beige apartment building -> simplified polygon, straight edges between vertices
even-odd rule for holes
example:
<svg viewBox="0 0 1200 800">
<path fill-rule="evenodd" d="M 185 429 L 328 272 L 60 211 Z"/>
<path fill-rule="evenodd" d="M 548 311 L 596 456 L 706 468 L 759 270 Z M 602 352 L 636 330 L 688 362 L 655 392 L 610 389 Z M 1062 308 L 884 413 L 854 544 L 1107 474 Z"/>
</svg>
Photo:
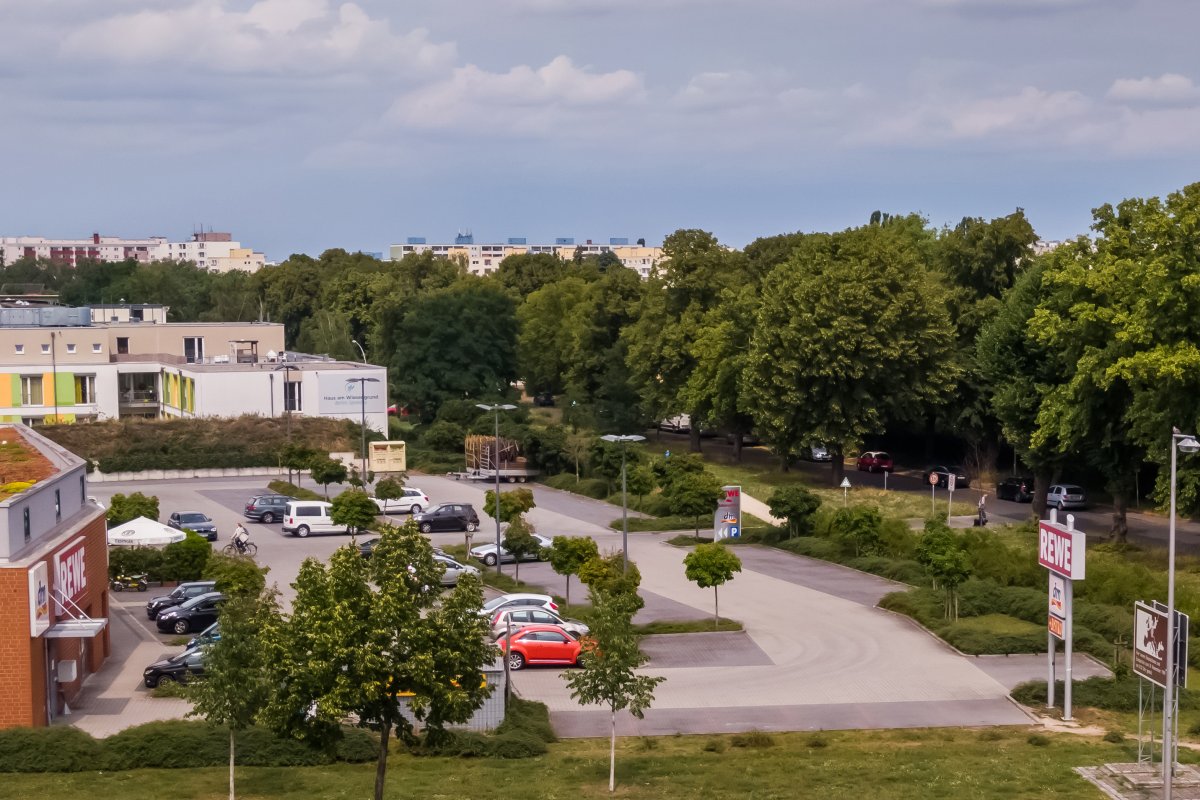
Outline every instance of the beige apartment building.
<svg viewBox="0 0 1200 800">
<path fill-rule="evenodd" d="M 564 260 L 572 260 L 577 252 L 585 255 L 599 255 L 606 252 L 612 252 L 623 265 L 638 272 L 643 279 L 649 278 L 655 266 L 663 260 L 662 248 L 639 244 L 629 245 L 626 239 L 613 238 L 606 244 L 589 240 L 576 244 L 574 239 L 560 239 L 554 244 L 526 244 L 523 239 L 511 239 L 507 243 L 479 244 L 468 242 L 449 244 L 427 244 L 423 238 L 411 236 L 406 243 L 390 245 L 390 260 L 396 261 L 410 254 L 430 253 L 442 257 L 461 260 L 471 274 L 484 275 L 496 270 L 503 259 L 513 255 L 534 254 L 553 254 Z"/>
</svg>

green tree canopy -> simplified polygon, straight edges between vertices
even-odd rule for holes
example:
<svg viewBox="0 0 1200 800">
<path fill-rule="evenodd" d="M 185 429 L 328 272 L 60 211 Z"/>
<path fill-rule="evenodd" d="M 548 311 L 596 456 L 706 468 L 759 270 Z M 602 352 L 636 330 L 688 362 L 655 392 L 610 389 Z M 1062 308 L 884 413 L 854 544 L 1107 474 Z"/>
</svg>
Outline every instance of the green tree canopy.
<svg viewBox="0 0 1200 800">
<path fill-rule="evenodd" d="M 714 629 L 719 628 L 719 600 L 717 592 L 719 587 L 733 578 L 734 574 L 741 571 L 742 565 L 740 558 L 719 541 L 699 545 L 684 557 L 685 573 L 687 578 L 702 588 L 714 588 Z"/>
<path fill-rule="evenodd" d="M 789 537 L 794 537 L 809 531 L 812 518 L 820 507 L 821 501 L 819 496 L 801 485 L 778 487 L 768 499 L 768 507 L 772 516 L 786 520 L 788 527 Z"/>
<path fill-rule="evenodd" d="M 699 537 L 699 517 L 705 514 L 711 514 L 716 508 L 722 493 L 722 484 L 717 478 L 707 471 L 682 476 L 663 484 L 662 493 L 672 514 L 694 517 L 695 535 Z"/>
<path fill-rule="evenodd" d="M 618 552 L 591 557 L 580 566 L 577 572 L 580 582 L 589 587 L 592 593 L 606 596 L 627 595 L 636 609 L 643 608 L 644 602 L 638 594 L 641 576 L 636 564 L 630 561 L 626 570 L 623 554 Z"/>
<path fill-rule="evenodd" d="M 157 497 L 152 495 L 148 496 L 140 492 L 135 492 L 128 495 L 119 492 L 111 497 L 106 514 L 108 525 L 112 527 L 132 520 L 141 517 L 157 521 L 159 517 L 159 501 Z"/>
<path fill-rule="evenodd" d="M 570 605 L 570 582 L 571 576 L 577 574 L 583 565 L 592 559 L 600 557 L 597 543 L 589 537 L 578 537 L 556 536 L 552 540 L 552 544 L 546 555 L 554 571 L 566 577 L 566 590 L 565 597 L 567 605 Z"/>
<path fill-rule="evenodd" d="M 499 514 L 501 522 L 511 523 L 519 517 L 532 509 L 536 505 L 532 490 L 528 488 L 523 487 L 514 490 L 502 491 L 499 498 Z M 485 495 L 485 502 L 484 507 L 489 514 L 495 515 L 497 506 L 495 490 L 486 490 Z"/>
<path fill-rule="evenodd" d="M 265 589 L 265 576 L 270 571 L 270 567 L 260 566 L 251 558 L 244 556 L 229 556 L 214 552 L 208 558 L 202 571 L 202 577 L 216 582 L 215 589 L 223 593 L 228 597 L 239 597 L 258 598 Z"/>
<path fill-rule="evenodd" d="M 362 490 L 352 489 L 343 492 L 333 499 L 330 510 L 330 519 L 334 524 L 349 526 L 351 534 L 363 533 L 375 525 L 379 510 L 374 501 Z"/>
<path fill-rule="evenodd" d="M 539 540 L 534 537 L 535 530 L 533 525 L 527 521 L 523 515 L 518 514 L 508 523 L 502 542 L 502 547 L 514 556 L 514 578 L 519 581 L 519 569 L 521 561 L 527 556 L 537 554 L 541 547 Z"/>
<path fill-rule="evenodd" d="M 332 483 L 343 483 L 347 481 L 348 475 L 348 469 L 342 461 L 325 456 L 315 456 L 309 460 L 308 464 L 311 476 L 315 483 L 323 487 L 326 499 L 328 499 L 328 486 Z"/>
</svg>

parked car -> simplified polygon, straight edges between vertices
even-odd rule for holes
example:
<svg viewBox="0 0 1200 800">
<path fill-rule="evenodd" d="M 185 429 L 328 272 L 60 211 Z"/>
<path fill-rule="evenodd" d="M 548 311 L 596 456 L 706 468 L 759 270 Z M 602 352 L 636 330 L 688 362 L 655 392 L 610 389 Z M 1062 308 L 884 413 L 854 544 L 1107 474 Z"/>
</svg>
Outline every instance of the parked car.
<svg viewBox="0 0 1200 800">
<path fill-rule="evenodd" d="M 1013 476 L 1001 481 L 997 486 L 996 497 L 1001 500 L 1008 500 L 1020 503 L 1032 502 L 1034 491 L 1034 479 L 1030 477 Z"/>
<path fill-rule="evenodd" d="M 368 558 L 372 557 L 374 550 L 381 540 L 380 537 L 372 537 L 358 541 L 359 552 L 364 558 Z M 453 558 L 439 547 L 433 547 L 432 549 L 435 556 L 447 558 Z"/>
<path fill-rule="evenodd" d="M 507 637 L 502 637 L 495 642 L 507 656 L 510 669 L 519 670 L 527 665 L 550 664 L 573 666 L 577 664 L 582 646 L 581 642 L 557 627 L 548 625 L 530 625 L 513 633 L 510 643 Z"/>
<path fill-rule="evenodd" d="M 349 526 L 334 524 L 330 516 L 332 504 L 326 501 L 292 500 L 286 504 L 282 528 L 283 532 L 290 533 L 302 538 L 306 537 L 312 533 L 349 533 Z"/>
<path fill-rule="evenodd" d="M 211 625 L 202 632 L 191 638 L 186 645 L 186 649 L 191 649 L 197 647 L 208 645 L 220 640 L 219 620 Z"/>
<path fill-rule="evenodd" d="M 658 430 L 679 433 L 688 433 L 691 429 L 691 424 L 690 415 L 686 414 L 682 414 L 663 420 L 658 423 Z"/>
<path fill-rule="evenodd" d="M 198 512 L 174 512 L 168 518 L 167 526 L 181 530 L 190 530 L 204 537 L 209 541 L 216 541 L 218 537 L 216 523 L 208 515 Z"/>
<path fill-rule="evenodd" d="M 802 448 L 800 455 L 801 459 L 817 462 L 828 462 L 832 461 L 832 456 L 826 447 L 819 445 L 815 445 Z"/>
<path fill-rule="evenodd" d="M 409 513 L 414 514 L 418 513 L 429 506 L 430 498 L 418 488 L 404 487 L 404 497 L 394 499 L 384 500 L 375 497 L 371 498 L 377 505 L 381 514 Z"/>
<path fill-rule="evenodd" d="M 742 445 L 745 447 L 752 447 L 762 444 L 761 440 L 757 435 L 750 433 L 744 433 L 742 436 Z M 737 433 L 730 433 L 726 435 L 726 442 L 731 445 L 736 444 Z"/>
<path fill-rule="evenodd" d="M 894 469 L 893 459 L 887 452 L 881 451 L 866 451 L 859 456 L 857 462 L 857 469 L 861 471 L 876 472 L 892 472 Z"/>
<path fill-rule="evenodd" d="M 937 487 L 948 488 L 949 474 L 955 474 L 956 489 L 964 489 L 969 487 L 970 480 L 961 466 L 932 465 L 924 470 L 923 479 L 928 485 L 933 483 L 931 476 L 937 476 Z"/>
<path fill-rule="evenodd" d="M 1047 507 L 1053 507 L 1060 510 L 1071 509 L 1081 509 L 1086 508 L 1087 504 L 1086 494 L 1083 488 L 1077 485 L 1067 484 L 1057 484 L 1049 487 L 1047 494 Z"/>
<path fill-rule="evenodd" d="M 476 567 L 463 564 L 448 556 L 444 555 L 434 554 L 434 560 L 443 566 L 444 570 L 441 581 L 442 585 L 450 587 L 456 586 L 459 580 L 462 575 L 471 574 L 478 575 L 480 571 Z"/>
<path fill-rule="evenodd" d="M 554 394 L 550 392 L 544 392 L 535 396 L 534 401 L 534 405 L 541 407 L 553 407 L 555 404 Z"/>
<path fill-rule="evenodd" d="M 173 632 L 177 634 L 184 634 L 197 630 L 204 630 L 216 621 L 220 608 L 226 597 L 218 592 L 207 592 L 160 613 L 155 620 L 159 630 L 163 632 Z"/>
<path fill-rule="evenodd" d="M 413 519 L 422 533 L 464 531 L 473 532 L 479 529 L 479 517 L 471 504 L 457 503 L 444 503 L 422 512 L 413 514 Z"/>
<path fill-rule="evenodd" d="M 557 614 L 541 607 L 507 607 L 496 611 L 491 620 L 493 637 L 500 637 L 506 634 L 510 622 L 513 630 L 533 625 L 552 625 L 561 628 L 577 640 L 589 632 L 589 628 L 585 623 L 575 620 L 564 619 Z"/>
<path fill-rule="evenodd" d="M 287 503 L 295 499 L 289 496 L 281 495 L 259 495 L 250 498 L 246 503 L 243 514 L 248 519 L 269 524 L 282 520 L 285 514 Z"/>
<path fill-rule="evenodd" d="M 497 563 L 496 544 L 494 542 L 473 547 L 470 552 L 471 556 L 481 561 L 488 566 L 493 566 Z M 542 560 L 541 549 L 552 547 L 553 543 L 550 538 L 537 534 L 532 534 L 534 539 L 538 542 L 538 548 L 534 552 L 525 554 L 522 561 Z M 506 549 L 501 546 L 500 551 L 500 561 L 507 563 L 515 560 L 512 554 Z"/>
<path fill-rule="evenodd" d="M 490 617 L 503 608 L 516 607 L 537 607 L 544 608 L 557 613 L 559 608 L 550 596 L 542 594 L 526 593 L 509 593 L 492 599 L 486 602 L 480 610 L 481 614 Z"/>
<path fill-rule="evenodd" d="M 200 647 L 187 650 L 180 654 L 154 662 L 144 670 L 143 679 L 145 686 L 149 688 L 154 688 L 164 681 L 186 682 L 189 677 L 204 674 L 204 652 Z"/>
<path fill-rule="evenodd" d="M 215 580 L 204 580 L 181 583 L 168 594 L 154 597 L 146 605 L 147 616 L 151 620 L 155 620 L 160 613 L 166 609 L 176 606 L 199 595 L 214 591 L 215 587 Z"/>
</svg>

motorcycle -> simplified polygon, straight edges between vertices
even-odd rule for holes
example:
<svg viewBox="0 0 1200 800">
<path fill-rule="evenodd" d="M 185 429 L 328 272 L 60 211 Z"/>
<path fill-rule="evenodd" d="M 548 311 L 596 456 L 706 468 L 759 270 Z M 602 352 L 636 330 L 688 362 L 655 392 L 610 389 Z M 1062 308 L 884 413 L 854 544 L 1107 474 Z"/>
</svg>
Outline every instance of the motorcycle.
<svg viewBox="0 0 1200 800">
<path fill-rule="evenodd" d="M 118 592 L 124 591 L 127 589 L 135 589 L 140 592 L 148 591 L 149 585 L 148 575 L 144 573 L 132 575 L 118 575 L 110 580 L 110 590 Z"/>
</svg>

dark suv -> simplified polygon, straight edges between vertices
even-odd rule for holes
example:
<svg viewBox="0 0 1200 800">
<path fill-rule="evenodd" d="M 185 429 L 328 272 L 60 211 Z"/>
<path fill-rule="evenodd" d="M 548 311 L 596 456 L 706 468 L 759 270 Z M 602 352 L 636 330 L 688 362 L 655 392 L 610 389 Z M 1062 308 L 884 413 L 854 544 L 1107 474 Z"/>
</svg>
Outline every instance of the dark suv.
<svg viewBox="0 0 1200 800">
<path fill-rule="evenodd" d="M 472 505 L 461 503 L 444 503 L 420 513 L 414 514 L 413 519 L 422 533 L 453 531 L 462 531 L 473 532 L 478 530 L 479 518 Z"/>
<path fill-rule="evenodd" d="M 1001 500 L 1008 500 L 1020 503 L 1032 502 L 1034 489 L 1034 479 L 1030 477 L 1013 476 L 1006 479 L 997 485 L 997 498 Z"/>
<path fill-rule="evenodd" d="M 244 516 L 248 519 L 270 524 L 278 521 L 282 521 L 287 503 L 295 498 L 289 496 L 277 495 L 259 495 L 251 498 L 245 505 Z"/>
<path fill-rule="evenodd" d="M 216 524 L 208 515 L 198 512 L 174 512 L 168 518 L 167 526 L 181 530 L 190 530 L 202 536 L 209 541 L 216 541 L 218 537 Z"/>
<path fill-rule="evenodd" d="M 152 598 L 146 605 L 147 617 L 154 621 L 160 612 L 166 609 L 180 604 L 194 597 L 214 591 L 216 581 L 210 580 L 180 583 L 170 594 Z"/>
</svg>

